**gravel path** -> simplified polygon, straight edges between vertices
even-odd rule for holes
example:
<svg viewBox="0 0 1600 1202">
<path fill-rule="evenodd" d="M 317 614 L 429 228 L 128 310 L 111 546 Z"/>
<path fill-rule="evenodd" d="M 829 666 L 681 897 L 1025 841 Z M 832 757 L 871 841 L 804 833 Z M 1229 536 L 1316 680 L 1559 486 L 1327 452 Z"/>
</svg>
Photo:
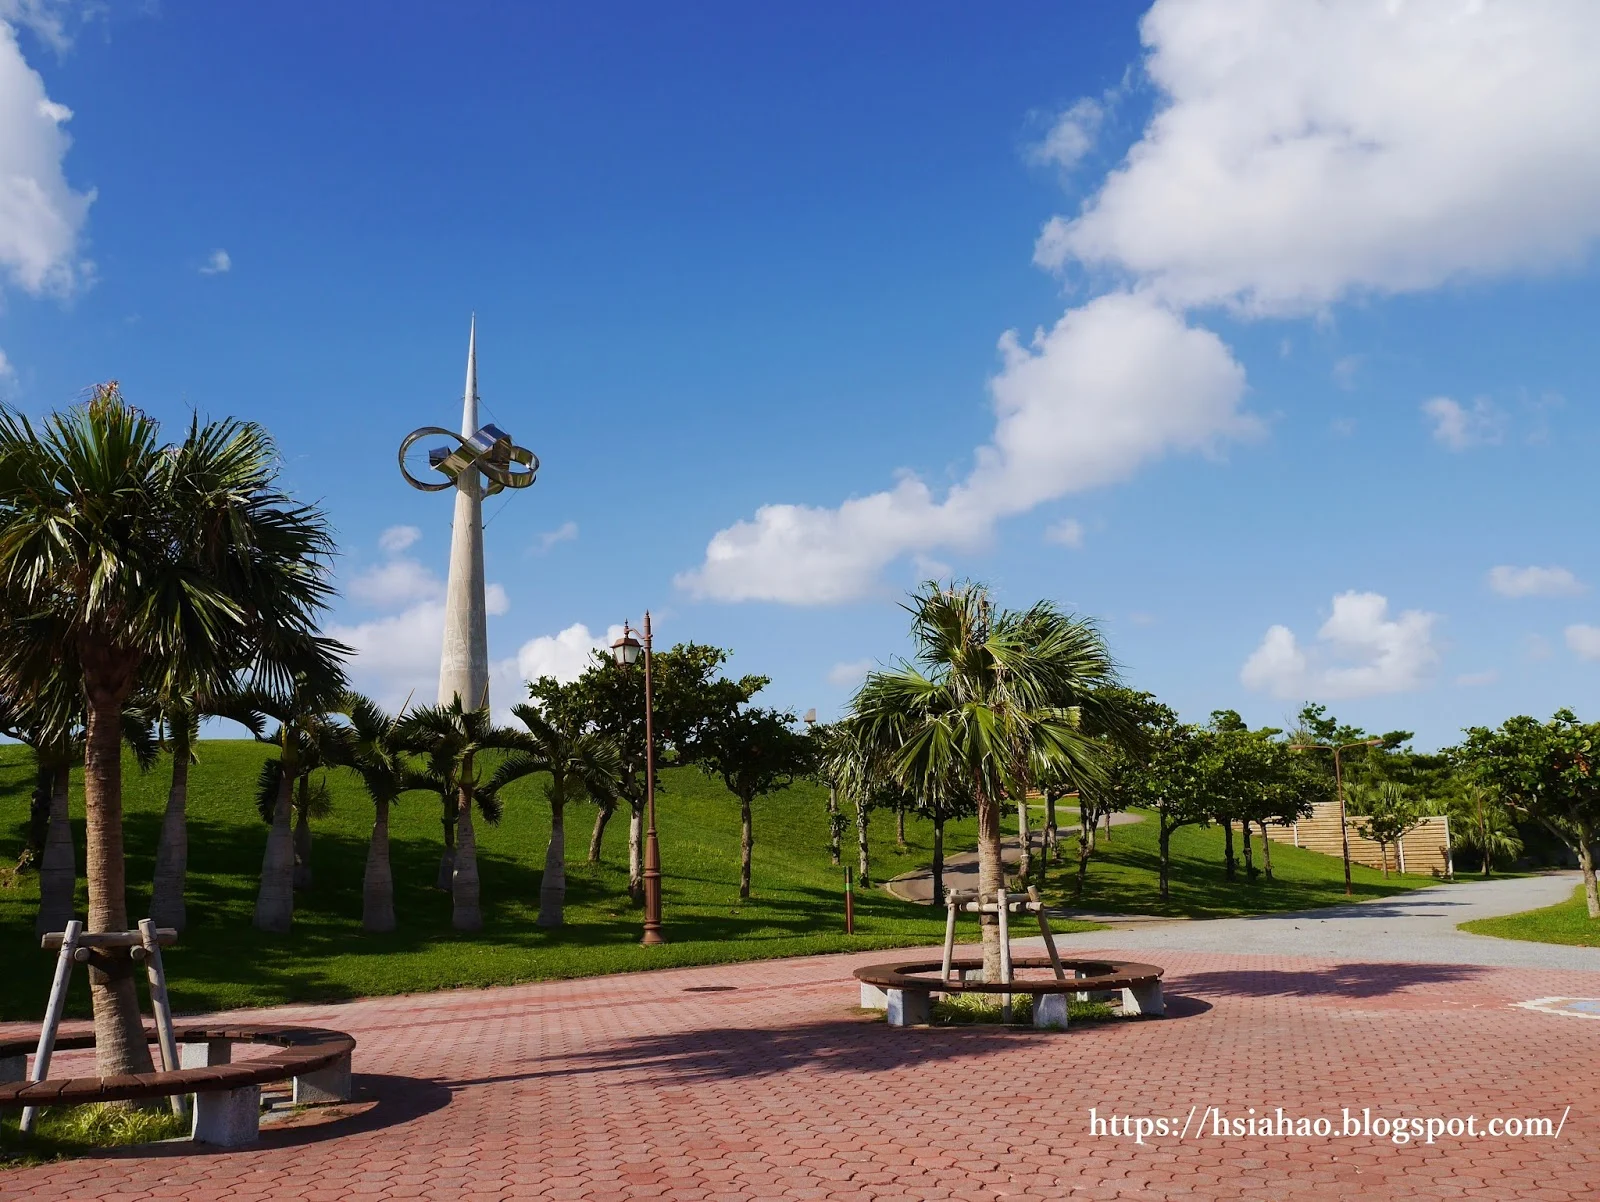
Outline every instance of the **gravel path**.
<svg viewBox="0 0 1600 1202">
<path fill-rule="evenodd" d="M 1545 907 L 1567 899 L 1581 879 L 1575 871 L 1524 878 L 1444 884 L 1377 901 L 1311 911 L 1235 918 L 1144 924 L 1135 929 L 1057 936 L 1061 946 L 1093 947 L 1114 941 L 1117 948 L 1132 951 L 1175 950 L 1525 968 L 1600 970 L 1600 948 L 1545 944 L 1470 934 L 1455 929 L 1460 922 Z"/>
</svg>

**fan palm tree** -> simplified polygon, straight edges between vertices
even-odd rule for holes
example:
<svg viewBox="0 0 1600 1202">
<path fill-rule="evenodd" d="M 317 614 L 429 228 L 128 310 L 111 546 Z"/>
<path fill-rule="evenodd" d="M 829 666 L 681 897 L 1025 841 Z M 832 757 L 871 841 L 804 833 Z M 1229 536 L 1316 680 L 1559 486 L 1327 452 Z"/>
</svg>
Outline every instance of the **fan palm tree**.
<svg viewBox="0 0 1600 1202">
<path fill-rule="evenodd" d="M 53 415 L 38 428 L 15 411 L 0 411 L 0 586 L 6 610 L 62 640 L 19 637 L 0 646 L 0 688 L 27 697 L 48 680 L 66 646 L 79 666 L 85 721 L 85 789 L 90 930 L 127 930 L 122 809 L 121 753 L 123 708 L 141 686 L 159 693 L 185 678 L 212 689 L 223 686 L 243 657 L 274 639 L 311 630 L 330 593 L 324 561 L 333 547 L 320 512 L 293 502 L 276 487 L 277 451 L 266 432 L 252 423 L 191 421 L 181 441 L 164 445 L 156 422 L 125 403 L 115 383 L 97 388 L 87 404 Z M 104 1076 L 148 1071 L 151 1062 L 139 1015 L 131 955 L 105 956 L 90 972 L 98 1068 Z"/>
<path fill-rule="evenodd" d="M 508 783 L 536 773 L 548 773 L 551 779 L 544 789 L 551 810 L 551 830 L 541 882 L 538 927 L 562 926 L 566 883 L 564 812 L 568 802 L 586 799 L 603 806 L 614 801 L 622 779 L 621 753 L 613 741 L 586 729 L 571 708 L 539 708 L 524 703 L 513 708 L 512 713 L 526 728 L 526 732 L 510 732 L 507 742 L 513 753 L 502 761 L 490 781 L 489 790 L 496 795 Z"/>
<path fill-rule="evenodd" d="M 476 755 L 484 750 L 507 747 L 509 733 L 493 724 L 488 708 L 468 709 L 457 694 L 448 704 L 419 709 L 401 721 L 399 738 L 407 748 L 428 758 L 430 770 L 446 801 L 448 816 L 449 796 L 454 796 L 456 844 L 451 884 L 452 902 L 452 924 L 457 930 L 479 931 L 483 926 L 473 813 L 473 803 L 494 802 L 492 790 L 482 786 L 473 766 Z"/>
<path fill-rule="evenodd" d="M 979 818 L 979 889 L 990 898 L 1004 885 L 1000 835 L 1001 802 L 1008 790 L 1018 796 L 1045 771 L 1070 771 L 1087 780 L 1099 775 L 1099 749 L 1081 728 L 1085 710 L 1095 707 L 1095 690 L 1115 680 L 1115 669 L 1103 639 L 1093 624 L 1041 602 L 1025 611 L 996 610 L 984 586 L 970 583 L 943 588 L 931 583 L 915 593 L 906 607 L 912 616 L 913 660 L 869 675 L 855 697 L 849 722 L 858 740 L 884 758 L 894 778 L 917 794 L 934 795 L 953 778 L 970 783 Z M 997 980 L 1001 969 L 997 915 L 982 914 L 986 980 Z"/>
<path fill-rule="evenodd" d="M 1454 845 L 1478 854 L 1481 860 L 1481 871 L 1484 878 L 1489 879 L 1495 860 L 1513 860 L 1523 852 L 1523 842 L 1509 813 L 1496 792 L 1479 784 L 1470 784 L 1444 810 L 1449 816 L 1451 841 Z"/>
</svg>

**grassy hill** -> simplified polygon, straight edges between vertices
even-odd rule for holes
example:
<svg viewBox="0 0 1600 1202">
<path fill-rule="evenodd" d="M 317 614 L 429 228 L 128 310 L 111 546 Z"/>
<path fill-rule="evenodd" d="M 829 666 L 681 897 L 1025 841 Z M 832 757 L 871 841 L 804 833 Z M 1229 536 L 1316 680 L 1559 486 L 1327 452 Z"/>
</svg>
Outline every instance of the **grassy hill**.
<svg viewBox="0 0 1600 1202">
<path fill-rule="evenodd" d="M 1512 939 L 1584 946 L 1600 946 L 1600 921 L 1589 919 L 1583 886 L 1579 885 L 1570 898 L 1556 905 L 1510 915 L 1470 921 L 1460 924 L 1460 929 L 1472 933 Z"/>
<path fill-rule="evenodd" d="M 342 771 L 329 774 L 333 813 L 313 823 L 314 888 L 297 896 L 294 931 L 289 937 L 267 936 L 250 926 L 266 830 L 254 807 L 254 781 L 270 748 L 246 741 L 206 741 L 190 777 L 189 930 L 166 957 L 175 1007 L 188 1012 L 293 1001 L 322 1000 L 854 949 L 924 944 L 941 939 L 943 916 L 874 891 L 857 892 L 857 936 L 843 935 L 842 870 L 828 864 L 825 791 L 807 782 L 755 803 L 754 899 L 738 901 L 739 806 L 720 784 L 691 769 L 668 771 L 658 800 L 668 946 L 649 950 L 638 946 L 642 915 L 626 898 L 626 822 L 620 815 L 609 824 L 601 865 L 585 863 L 593 806 L 572 806 L 568 815 L 568 926 L 553 932 L 533 927 L 549 820 L 540 780 L 524 780 L 505 791 L 505 816 L 497 828 L 478 823 L 485 929 L 467 938 L 451 930 L 449 895 L 433 889 L 442 843 L 437 798 L 408 794 L 391 813 L 398 932 L 378 937 L 360 932 L 361 881 L 373 809 L 355 777 Z M 25 872 L 0 893 L 0 951 L 10 969 L 0 981 L 0 1019 L 37 1019 L 44 1009 L 54 957 L 39 949 L 33 935 L 38 877 Z M 145 914 L 170 769 L 165 760 L 148 774 L 124 766 L 130 919 Z M 23 845 L 32 780 L 29 754 L 23 747 L 0 747 L 0 863 L 12 863 Z M 873 865 L 885 878 L 929 859 L 928 830 L 915 824 L 907 853 L 895 853 L 891 818 L 879 815 L 873 825 Z M 75 776 L 73 810 L 80 878 L 79 913 L 85 912 L 81 781 Z M 75 977 L 70 1013 L 87 1014 L 86 973 Z M 949 830 L 954 846 L 972 845 L 976 835 L 970 823 Z"/>
</svg>

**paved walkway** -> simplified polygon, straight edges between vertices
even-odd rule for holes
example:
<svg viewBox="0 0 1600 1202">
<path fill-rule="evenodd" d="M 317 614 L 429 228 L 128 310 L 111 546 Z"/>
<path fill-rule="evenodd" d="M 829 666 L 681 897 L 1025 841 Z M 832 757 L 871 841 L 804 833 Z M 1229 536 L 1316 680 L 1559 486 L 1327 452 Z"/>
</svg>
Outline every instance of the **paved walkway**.
<svg viewBox="0 0 1600 1202">
<path fill-rule="evenodd" d="M 1600 1053 L 1600 1020 L 1525 1010 L 1514 1003 L 1553 995 L 1600 997 L 1600 973 L 1571 968 L 1385 963 L 1396 949 L 1375 938 L 1354 953 L 1290 955 L 1127 946 L 1138 931 L 1078 936 L 1073 950 L 1148 956 L 1168 968 L 1169 1019 L 1077 1027 L 1065 1034 L 987 1029 L 892 1030 L 854 1011 L 852 968 L 892 953 L 834 956 L 274 1010 L 272 1018 L 334 1025 L 357 1035 L 357 1087 L 372 1109 L 328 1126 L 270 1132 L 253 1151 L 208 1153 L 183 1144 L 0 1173 L 0 1198 L 120 1200 L 569 1199 L 968 1199 L 1369 1198 L 1593 1200 L 1600 1171 L 1600 1103 L 1591 1081 Z M 1379 1118 L 1462 1119 L 1566 1117 L 1559 1137 L 1449 1137 L 1403 1144 L 1371 1133 L 1343 1135 L 1343 1111 L 1366 1108 Z M 1280 1106 L 1288 1120 L 1329 1118 L 1335 1135 L 1224 1135 L 1216 1122 L 1274 1115 Z M 1168 1129 L 1143 1139 L 1090 1126 L 1093 1117 L 1167 1119 Z"/>
</svg>

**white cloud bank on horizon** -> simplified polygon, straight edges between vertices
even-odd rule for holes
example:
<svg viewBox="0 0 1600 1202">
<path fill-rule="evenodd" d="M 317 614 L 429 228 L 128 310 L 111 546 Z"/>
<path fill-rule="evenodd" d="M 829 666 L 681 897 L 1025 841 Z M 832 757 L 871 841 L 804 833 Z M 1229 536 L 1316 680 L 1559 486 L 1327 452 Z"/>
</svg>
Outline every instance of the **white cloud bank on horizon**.
<svg viewBox="0 0 1600 1202">
<path fill-rule="evenodd" d="M 1158 0 L 1141 22 L 1146 72 L 1162 99 L 1142 136 L 1076 215 L 1051 218 L 1035 244 L 1035 262 L 1052 270 L 1087 272 L 1111 291 L 1069 312 L 1025 347 L 1013 332 L 1002 337 L 1003 368 L 990 382 L 997 429 L 967 478 L 939 500 L 923 480 L 904 474 L 894 487 L 830 507 L 773 503 L 711 537 L 701 566 L 676 577 L 697 598 L 819 604 L 853 600 L 876 591 L 884 568 L 905 556 L 984 544 L 997 521 L 1056 497 L 1120 481 L 1166 454 L 1211 450 L 1258 428 L 1241 409 L 1245 373 L 1221 340 L 1183 315 L 1216 306 L 1243 316 L 1303 316 L 1352 297 L 1423 291 L 1463 279 L 1557 269 L 1581 262 L 1600 234 L 1600 141 L 1582 116 L 1600 111 L 1600 4 L 1559 0 L 1354 0 L 1337 6 L 1304 0 Z M 1097 110 L 1073 105 L 1034 152 L 1036 161 L 1077 164 L 1098 132 Z M 1484 436 L 1454 401 L 1435 432 L 1447 444 Z"/>
<path fill-rule="evenodd" d="M 0 265 L 12 284 L 33 295 L 71 296 L 93 278 L 93 265 L 81 256 L 80 238 L 95 191 L 76 192 L 67 181 L 63 162 L 72 141 L 64 129 L 73 112 L 47 96 L 42 78 L 27 62 L 18 43 L 16 25 L 26 25 L 60 50 L 65 34 L 56 11 L 49 5 L 6 0 L 0 4 Z"/>
<path fill-rule="evenodd" d="M 1568 568 L 1556 566 L 1545 567 L 1531 566 L 1522 568 L 1501 565 L 1491 568 L 1487 576 L 1489 587 L 1496 593 L 1507 598 L 1576 596 L 1586 592 L 1587 588 Z"/>
<path fill-rule="evenodd" d="M 1242 667 L 1239 679 L 1246 687 L 1285 700 L 1337 700 L 1413 691 L 1427 684 L 1440 657 L 1432 635 L 1438 615 L 1410 609 L 1390 618 L 1387 598 L 1377 593 L 1349 591 L 1334 596 L 1330 616 L 1322 625 L 1312 646 L 1303 646 L 1288 626 L 1273 625 Z"/>
</svg>

